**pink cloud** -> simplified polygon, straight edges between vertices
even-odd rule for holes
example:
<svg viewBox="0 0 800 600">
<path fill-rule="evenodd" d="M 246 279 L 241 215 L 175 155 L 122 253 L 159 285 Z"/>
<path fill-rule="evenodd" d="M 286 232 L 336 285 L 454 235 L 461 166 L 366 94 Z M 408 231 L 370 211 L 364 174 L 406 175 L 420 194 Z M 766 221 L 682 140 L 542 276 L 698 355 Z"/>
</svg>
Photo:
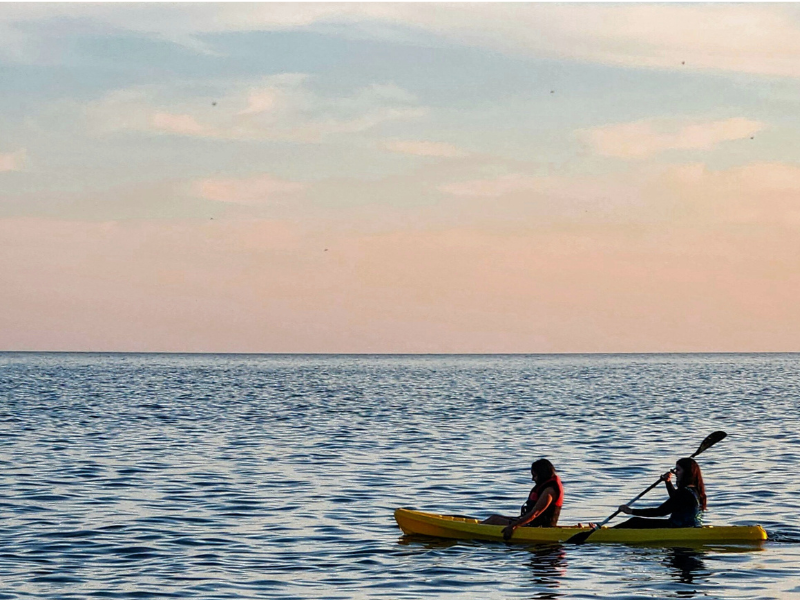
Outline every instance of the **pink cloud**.
<svg viewBox="0 0 800 600">
<path fill-rule="evenodd" d="M 479 179 L 442 185 L 438 187 L 439 191 L 455 196 L 495 198 L 520 191 L 532 191 L 542 188 L 543 179 L 521 174 L 507 174 L 495 178 Z"/>
<path fill-rule="evenodd" d="M 426 141 L 404 141 L 396 140 L 383 143 L 384 148 L 392 152 L 401 153 L 419 156 L 452 158 L 467 156 L 467 152 L 451 144 L 438 142 Z"/>
<path fill-rule="evenodd" d="M 152 127 L 157 130 L 183 135 L 196 136 L 211 136 L 215 135 L 214 131 L 206 126 L 200 124 L 193 116 L 186 114 L 175 114 L 160 112 L 156 112 L 152 117 Z"/>
<path fill-rule="evenodd" d="M 24 167 L 27 155 L 25 149 L 21 149 L 14 152 L 2 154 L 0 154 L 0 172 L 21 171 Z"/>
<path fill-rule="evenodd" d="M 722 142 L 747 138 L 764 129 L 763 123 L 742 118 L 704 122 L 690 122 L 678 120 L 648 120 L 610 125 L 578 131 L 578 136 L 599 154 L 605 156 L 634 159 L 646 158 L 668 150 L 710 150 Z"/>
<path fill-rule="evenodd" d="M 426 114 L 426 109 L 417 105 L 415 97 L 397 86 L 372 84 L 352 91 L 346 96 L 324 96 L 306 84 L 308 76 L 296 73 L 283 73 L 246 85 L 235 85 L 204 101 L 176 102 L 165 86 L 144 86 L 112 91 L 87 106 L 86 112 L 91 129 L 103 135 L 117 131 L 156 132 L 198 137 L 245 140 L 287 140 L 304 143 L 316 142 L 328 136 L 363 132 L 388 122 L 418 119 Z"/>
<path fill-rule="evenodd" d="M 251 92 L 247 99 L 247 107 L 239 113 L 240 115 L 259 114 L 273 110 L 277 105 L 279 96 L 277 90 L 257 90 Z"/>
<path fill-rule="evenodd" d="M 239 179 L 209 179 L 198 182 L 195 187 L 200 196 L 216 201 L 254 206 L 272 202 L 277 197 L 283 197 L 290 194 L 295 194 L 304 190 L 306 186 L 302 183 L 278 179 L 268 174 L 264 174 L 254 177 Z"/>
<path fill-rule="evenodd" d="M 730 223 L 751 226 L 751 233 L 767 228 L 774 233 L 793 230 L 800 237 L 800 167 L 782 163 L 752 163 L 741 167 L 724 170 L 714 171 L 702 165 L 684 165 L 667 170 L 664 175 L 653 182 L 653 193 L 681 198 L 685 213 L 698 222 Z"/>
</svg>

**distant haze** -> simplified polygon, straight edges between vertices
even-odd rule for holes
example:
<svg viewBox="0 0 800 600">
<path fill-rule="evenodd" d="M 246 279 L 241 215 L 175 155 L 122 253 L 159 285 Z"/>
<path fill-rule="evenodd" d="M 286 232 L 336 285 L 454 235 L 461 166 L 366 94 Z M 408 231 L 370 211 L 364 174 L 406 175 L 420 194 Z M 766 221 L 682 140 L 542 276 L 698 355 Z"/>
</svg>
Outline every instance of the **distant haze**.
<svg viewBox="0 0 800 600">
<path fill-rule="evenodd" d="M 0 350 L 422 353 L 800 351 L 800 8 L 793 4 L 425 4 L 419 3 L 297 4 L 23 4 L 0 4 Z"/>
</svg>

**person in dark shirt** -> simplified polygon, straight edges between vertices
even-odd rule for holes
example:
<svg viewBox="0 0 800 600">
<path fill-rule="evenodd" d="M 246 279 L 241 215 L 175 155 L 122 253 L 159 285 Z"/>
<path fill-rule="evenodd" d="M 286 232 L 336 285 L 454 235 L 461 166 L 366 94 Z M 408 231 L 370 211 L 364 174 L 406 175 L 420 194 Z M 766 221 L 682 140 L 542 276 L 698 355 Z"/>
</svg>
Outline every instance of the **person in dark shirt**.
<svg viewBox="0 0 800 600">
<path fill-rule="evenodd" d="M 671 478 L 673 471 L 663 474 L 660 479 L 665 482 L 669 497 L 664 503 L 655 508 L 633 509 L 627 505 L 620 505 L 619 511 L 636 516 L 614 527 L 619 528 L 699 527 L 702 523 L 702 511 L 706 511 L 707 501 L 701 470 L 699 466 L 693 458 L 683 458 L 677 461 L 674 471 L 676 478 L 677 487 L 672 485 Z M 669 519 L 660 519 L 652 517 L 663 517 L 670 514 Z"/>
<path fill-rule="evenodd" d="M 508 540 L 517 528 L 525 526 L 552 527 L 557 525 L 564 497 L 563 486 L 551 462 L 546 459 L 539 459 L 531 464 L 531 475 L 535 485 L 529 495 L 528 499 L 522 507 L 520 516 L 516 518 L 499 515 L 492 515 L 481 523 L 495 525 L 504 525 L 503 534 L 504 539 Z"/>
</svg>

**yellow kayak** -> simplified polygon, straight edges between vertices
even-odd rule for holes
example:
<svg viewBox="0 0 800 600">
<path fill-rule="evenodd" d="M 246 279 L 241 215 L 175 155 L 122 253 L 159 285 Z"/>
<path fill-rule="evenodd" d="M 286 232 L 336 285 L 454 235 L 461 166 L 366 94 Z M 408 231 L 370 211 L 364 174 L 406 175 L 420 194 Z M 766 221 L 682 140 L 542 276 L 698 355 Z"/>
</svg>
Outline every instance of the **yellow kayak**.
<svg viewBox="0 0 800 600">
<path fill-rule="evenodd" d="M 746 543 L 759 542 L 767 539 L 766 531 L 760 525 L 750 526 L 709 526 L 685 528 L 631 529 L 600 528 L 586 540 L 592 543 L 622 543 L 667 544 L 685 543 L 690 545 L 703 544 Z M 422 535 L 443 538 L 496 541 L 503 541 L 502 532 L 503 526 L 481 524 L 478 519 L 458 516 L 450 516 L 399 508 L 393 514 L 401 530 L 408 535 Z M 515 530 L 510 542 L 534 544 L 563 543 L 577 533 L 588 531 L 590 527 L 561 526 L 557 527 L 523 527 Z"/>
</svg>

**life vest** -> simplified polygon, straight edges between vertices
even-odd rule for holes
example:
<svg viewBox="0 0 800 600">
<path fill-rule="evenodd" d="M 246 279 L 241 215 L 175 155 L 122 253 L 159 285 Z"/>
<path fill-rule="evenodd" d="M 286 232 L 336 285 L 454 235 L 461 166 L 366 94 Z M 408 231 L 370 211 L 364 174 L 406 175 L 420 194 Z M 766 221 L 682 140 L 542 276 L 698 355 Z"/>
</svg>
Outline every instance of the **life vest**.
<svg viewBox="0 0 800 600">
<path fill-rule="evenodd" d="M 522 505 L 520 514 L 524 515 L 532 510 L 539 498 L 546 488 L 551 487 L 555 489 L 555 498 L 542 513 L 525 526 L 556 526 L 563 503 L 564 494 L 562 482 L 558 476 L 554 475 L 553 477 L 544 482 L 538 484 L 532 489 L 526 502 Z"/>
</svg>

